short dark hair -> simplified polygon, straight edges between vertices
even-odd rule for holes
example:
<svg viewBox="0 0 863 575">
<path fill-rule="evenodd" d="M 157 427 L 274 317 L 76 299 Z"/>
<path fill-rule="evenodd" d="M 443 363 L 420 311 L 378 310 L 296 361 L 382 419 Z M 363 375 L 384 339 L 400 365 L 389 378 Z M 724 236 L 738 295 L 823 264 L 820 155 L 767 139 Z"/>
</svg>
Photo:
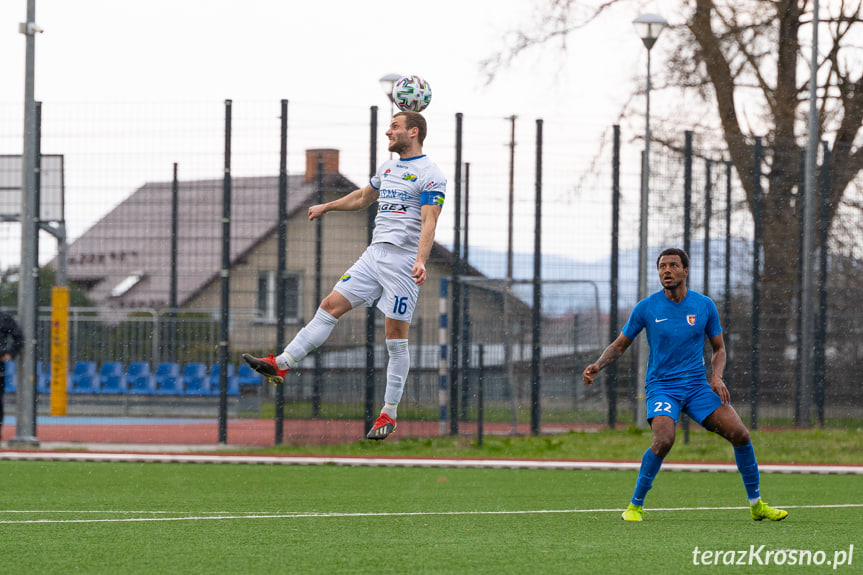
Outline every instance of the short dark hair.
<svg viewBox="0 0 863 575">
<path fill-rule="evenodd" d="M 684 269 L 689 269 L 689 257 L 685 251 L 681 249 L 677 248 L 667 248 L 662 251 L 659 255 L 656 262 L 657 268 L 660 260 L 663 256 L 672 256 L 676 255 L 680 257 L 682 265 Z"/>
<path fill-rule="evenodd" d="M 418 141 L 420 145 L 422 145 L 427 134 L 427 124 L 425 118 L 420 113 L 412 111 L 399 111 L 392 117 L 405 116 L 405 125 L 407 129 L 418 128 Z"/>
</svg>

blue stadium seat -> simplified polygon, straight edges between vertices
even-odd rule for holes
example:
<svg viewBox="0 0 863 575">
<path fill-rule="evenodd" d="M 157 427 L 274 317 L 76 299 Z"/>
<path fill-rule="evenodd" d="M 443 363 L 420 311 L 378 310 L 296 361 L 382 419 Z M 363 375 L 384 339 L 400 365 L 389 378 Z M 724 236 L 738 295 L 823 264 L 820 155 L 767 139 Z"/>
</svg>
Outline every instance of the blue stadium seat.
<svg viewBox="0 0 863 575">
<path fill-rule="evenodd" d="M 36 379 L 37 385 L 36 389 L 37 393 L 50 393 L 50 368 L 47 368 L 42 362 L 38 362 L 37 367 L 37 375 Z M 8 360 L 5 366 L 5 374 L 6 392 L 14 394 L 17 390 L 17 364 L 15 360 Z"/>
<path fill-rule="evenodd" d="M 103 363 L 100 370 L 100 393 L 107 394 L 125 394 L 127 391 L 127 381 L 122 362 L 112 361 Z"/>
<path fill-rule="evenodd" d="M 227 389 L 228 396 L 239 396 L 239 379 L 235 372 L 234 364 L 228 364 Z M 218 396 L 220 393 L 220 364 L 215 364 L 211 367 L 209 376 L 210 384 L 210 391 L 211 395 Z"/>
<path fill-rule="evenodd" d="M 5 364 L 5 389 L 6 393 L 16 393 L 17 389 L 17 364 L 15 360 L 8 360 Z"/>
<path fill-rule="evenodd" d="M 99 392 L 99 385 L 100 381 L 98 376 L 96 363 L 92 361 L 79 361 L 75 363 L 69 383 L 68 392 L 71 394 L 93 394 Z"/>
<path fill-rule="evenodd" d="M 182 378 L 181 380 L 178 364 L 173 362 L 164 362 L 157 366 L 155 377 L 156 381 L 156 395 L 183 395 Z"/>
<path fill-rule="evenodd" d="M 240 366 L 238 370 L 238 382 L 239 386 L 252 386 L 261 384 L 263 378 L 261 374 L 252 369 L 249 365 L 244 362 Z"/>
<path fill-rule="evenodd" d="M 156 378 L 151 374 L 149 362 L 133 362 L 129 364 L 126 375 L 129 394 L 142 395 L 151 395 L 156 393 Z"/>
<path fill-rule="evenodd" d="M 37 367 L 37 385 L 36 389 L 37 393 L 45 394 L 49 394 L 51 390 L 51 372 L 50 365 L 47 366 L 41 362 L 38 362 Z"/>
<path fill-rule="evenodd" d="M 200 396 L 209 395 L 210 391 L 210 381 L 207 375 L 206 365 L 202 363 L 194 363 L 186 363 L 183 368 L 182 382 L 185 395 L 190 396 Z"/>
</svg>

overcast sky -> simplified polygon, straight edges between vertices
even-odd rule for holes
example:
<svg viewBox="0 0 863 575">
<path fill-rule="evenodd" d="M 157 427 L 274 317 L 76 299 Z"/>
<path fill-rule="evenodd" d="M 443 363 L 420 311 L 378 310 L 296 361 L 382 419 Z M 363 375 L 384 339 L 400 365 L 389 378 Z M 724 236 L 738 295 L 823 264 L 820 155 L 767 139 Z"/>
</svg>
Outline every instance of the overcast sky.
<svg viewBox="0 0 863 575">
<path fill-rule="evenodd" d="M 330 0 L 326 2 L 286 0 L 149 0 L 145 3 L 102 0 L 36 0 L 36 23 L 46 31 L 37 37 L 37 98 L 44 101 L 201 100 L 217 97 L 240 99 L 328 99 L 336 103 L 347 97 L 364 102 L 380 98 L 379 77 L 390 72 L 425 75 L 435 90 L 435 107 L 454 112 L 482 108 L 495 113 L 541 115 L 551 110 L 583 105 L 598 97 L 595 79 L 612 76 L 615 65 L 631 61 L 620 73 L 627 79 L 638 62 L 640 43 L 629 24 L 634 16 L 624 9 L 604 20 L 608 24 L 584 34 L 584 41 L 570 39 L 570 53 L 576 56 L 560 67 L 542 50 L 521 60 L 490 90 L 483 89 L 477 63 L 500 47 L 503 33 L 535 19 L 532 0 L 436 0 L 429 2 Z M 1 102 L 23 99 L 24 39 L 16 25 L 25 20 L 27 0 L 0 1 Z M 334 87 L 329 91 L 320 89 L 325 83 Z M 554 87 L 553 99 L 545 91 Z"/>
<path fill-rule="evenodd" d="M 536 19 L 535 2 L 528 0 L 435 0 L 430 2 L 250 0 L 149 0 L 140 3 L 111 0 L 36 0 L 36 22 L 45 32 L 36 36 L 36 99 L 51 107 L 116 103 L 267 101 L 290 100 L 292 109 L 379 105 L 385 111 L 389 105 L 378 81 L 385 73 L 420 74 L 433 86 L 433 97 L 427 118 L 449 118 L 460 111 L 468 118 L 485 118 L 493 126 L 500 119 L 500 138 L 506 133 L 503 117 L 518 114 L 527 139 L 535 118 L 567 118 L 578 131 L 578 137 L 592 141 L 611 125 L 635 89 L 646 54 L 630 23 L 639 11 L 653 11 L 649 4 L 625 4 L 608 13 L 600 22 L 568 40 L 566 56 L 555 46 L 530 52 L 502 72 L 491 86 L 486 86 L 479 67 L 480 61 L 504 47 L 503 34 Z M 26 20 L 27 0 L 1 0 L 0 9 L 0 110 L 23 110 L 25 37 L 18 32 L 18 23 Z M 145 181 L 118 182 L 117 191 L 98 208 L 85 206 L 72 181 L 67 185 L 67 218 L 72 239 Z M 365 183 L 367 161 L 343 162 L 344 171 L 357 183 Z M 295 152 L 311 146 L 334 145 L 310 128 L 307 141 L 293 141 Z M 0 225 L 0 240 L 11 240 L 10 224 Z M 20 153 L 20 147 L 8 142 L 0 153 Z M 3 268 L 14 256 L 0 255 Z M 495 152 L 503 161 L 502 147 L 495 143 Z M 293 161 L 288 171 L 303 169 Z M 95 133 L 99 128 L 87 125 L 86 131 Z M 77 128 L 68 119 L 67 131 Z"/>
</svg>

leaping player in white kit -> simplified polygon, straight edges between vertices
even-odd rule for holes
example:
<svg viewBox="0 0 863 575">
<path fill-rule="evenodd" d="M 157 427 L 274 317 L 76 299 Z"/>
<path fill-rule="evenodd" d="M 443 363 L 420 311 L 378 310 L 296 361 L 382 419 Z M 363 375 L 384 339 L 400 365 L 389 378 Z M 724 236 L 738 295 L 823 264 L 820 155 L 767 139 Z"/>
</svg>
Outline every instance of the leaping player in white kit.
<svg viewBox="0 0 863 575">
<path fill-rule="evenodd" d="M 341 316 L 357 306 L 370 307 L 375 304 L 385 315 L 385 337 L 389 357 L 384 405 L 379 416 L 367 435 L 368 439 L 383 440 L 395 431 L 399 404 L 410 367 L 408 334 L 420 287 L 427 279 L 426 263 L 433 245 L 437 221 L 445 198 L 446 179 L 441 170 L 421 151 L 428 127 L 423 116 L 416 112 L 402 111 L 395 114 L 386 134 L 389 140 L 388 149 L 400 157 L 383 163 L 366 186 L 332 202 L 311 206 L 308 213 L 310 222 L 330 211 L 354 211 L 363 209 L 378 201 L 378 209 L 372 241 L 363 254 L 338 281 L 330 294 L 323 299 L 313 318 L 292 340 L 280 355 L 258 358 L 243 353 L 243 358 L 252 368 L 276 383 L 281 383 L 286 372 L 326 341 Z"/>
</svg>

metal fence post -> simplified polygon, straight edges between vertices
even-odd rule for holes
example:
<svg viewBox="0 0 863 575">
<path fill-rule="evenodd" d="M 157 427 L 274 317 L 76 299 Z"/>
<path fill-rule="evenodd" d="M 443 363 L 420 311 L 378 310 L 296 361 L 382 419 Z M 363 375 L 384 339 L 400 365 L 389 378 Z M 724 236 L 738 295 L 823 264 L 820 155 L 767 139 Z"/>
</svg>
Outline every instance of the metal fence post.
<svg viewBox="0 0 863 575">
<path fill-rule="evenodd" d="M 620 125 L 613 125 L 612 188 L 612 222 L 610 286 L 609 341 L 613 341 L 618 336 L 619 258 L 620 224 Z M 618 368 L 617 362 L 613 362 L 606 370 L 606 376 L 608 400 L 608 427 L 613 430 L 616 424 L 617 402 Z"/>
<path fill-rule="evenodd" d="M 364 404 L 364 429 L 369 430 L 372 426 L 375 419 L 374 397 L 375 393 L 375 377 L 376 373 L 375 360 L 375 307 L 367 307 L 366 312 L 366 330 L 365 335 L 366 357 Z M 371 106 L 370 111 L 370 141 L 369 178 L 373 177 L 377 170 L 377 106 Z M 367 240 L 370 245 L 373 237 L 377 207 L 373 205 L 367 209 Z"/>
<path fill-rule="evenodd" d="M 751 351 L 750 372 L 750 429 L 757 429 L 758 423 L 757 415 L 758 405 L 759 345 L 759 312 L 762 240 L 761 233 L 762 171 L 762 140 L 760 136 L 755 138 L 754 156 L 753 185 L 754 196 L 753 203 L 754 236 L 751 293 L 752 300 L 750 342 Z"/>
<path fill-rule="evenodd" d="M 826 381 L 826 359 L 825 355 L 827 331 L 827 295 L 828 243 L 830 216 L 830 150 L 827 143 L 823 142 L 823 157 L 822 161 L 820 189 L 819 267 L 817 288 L 818 294 L 818 318 L 815 345 L 814 369 L 815 375 L 815 396 L 819 426 L 824 427 L 824 417 Z"/>
<path fill-rule="evenodd" d="M 484 344 L 478 344 L 478 377 L 477 386 L 478 390 L 477 403 L 477 444 L 480 449 L 483 445 L 484 423 L 484 379 L 485 375 L 484 350 Z"/>
<path fill-rule="evenodd" d="M 535 220 L 534 248 L 533 299 L 533 314 L 531 375 L 531 433 L 535 435 L 540 434 L 541 424 L 541 407 L 540 403 L 541 393 L 541 357 L 542 347 L 541 340 L 542 272 L 541 243 L 542 225 L 542 164 L 543 142 L 543 119 L 537 119 L 536 124 Z"/>
<path fill-rule="evenodd" d="M 461 325 L 460 316 L 461 308 L 461 180 L 462 158 L 462 113 L 456 113 L 456 153 L 454 202 L 455 206 L 453 258 L 452 273 L 452 294 L 453 298 L 452 311 L 450 373 L 450 432 L 453 436 L 458 434 L 459 376 L 459 334 Z"/>
<path fill-rule="evenodd" d="M 231 216 L 231 147 L 232 125 L 232 100 L 225 100 L 224 167 L 223 194 L 222 237 L 222 251 L 220 309 L 220 326 L 218 342 L 218 360 L 220 368 L 219 421 L 219 443 L 223 444 L 227 443 L 227 382 L 229 333 L 230 321 L 230 269 L 231 265 L 230 248 Z"/>
<path fill-rule="evenodd" d="M 277 263 L 276 292 L 276 348 L 285 344 L 286 299 L 287 237 L 287 198 L 288 188 L 287 165 L 287 140 L 288 100 L 282 99 L 280 103 L 280 154 L 278 196 L 277 200 L 278 212 Z M 275 445 L 283 444 L 284 424 L 284 393 L 285 381 L 280 385 L 275 386 Z"/>
</svg>

